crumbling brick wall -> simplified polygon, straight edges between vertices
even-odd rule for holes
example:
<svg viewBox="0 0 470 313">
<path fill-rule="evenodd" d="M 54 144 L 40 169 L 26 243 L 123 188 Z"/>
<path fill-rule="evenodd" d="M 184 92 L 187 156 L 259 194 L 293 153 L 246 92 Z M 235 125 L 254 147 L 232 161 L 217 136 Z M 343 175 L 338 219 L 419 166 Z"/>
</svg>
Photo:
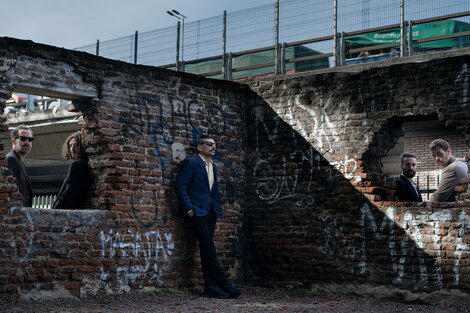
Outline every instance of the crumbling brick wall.
<svg viewBox="0 0 470 313">
<path fill-rule="evenodd" d="M 353 72 L 332 70 L 320 74 L 306 73 L 250 81 L 248 86 L 109 60 L 82 53 L 0 37 L 0 103 L 2 107 L 13 90 L 57 96 L 73 100 L 72 109 L 82 113 L 85 145 L 89 154 L 94 181 L 89 210 L 75 212 L 22 208 L 16 184 L 1 160 L 0 191 L 0 290 L 82 296 L 102 291 L 115 292 L 136 288 L 186 285 L 200 277 L 195 243 L 184 227 L 172 187 L 181 160 L 194 152 L 194 143 L 200 134 L 212 134 L 218 143 L 217 163 L 225 218 L 218 226 L 215 239 L 222 265 L 233 279 L 244 277 L 245 281 L 306 286 L 320 282 L 379 284 L 415 291 L 429 291 L 457 288 L 467 292 L 469 288 L 468 267 L 469 261 L 470 196 L 465 185 L 461 187 L 460 201 L 452 204 L 402 203 L 394 201 L 394 184 L 382 181 L 381 160 L 403 134 L 404 117 L 435 115 L 469 139 L 468 66 L 470 51 L 452 52 L 431 58 L 423 56 L 395 62 Z M 0 130 L 7 131 L 4 119 Z"/>
<path fill-rule="evenodd" d="M 241 208 L 243 204 L 244 172 L 242 164 L 244 152 L 244 123 L 243 108 L 248 102 L 249 89 L 244 86 L 221 81 L 212 81 L 192 75 L 108 60 L 83 53 L 6 38 L 0 38 L 0 102 L 2 109 L 13 91 L 29 92 L 47 96 L 56 96 L 73 101 L 70 108 L 81 113 L 84 139 L 94 180 L 89 203 L 89 210 L 76 211 L 21 208 L 21 197 L 3 159 L 1 164 L 0 275 L 0 290 L 27 293 L 51 292 L 76 296 L 96 293 L 102 291 L 115 292 L 144 287 L 181 286 L 200 279 L 196 243 L 183 224 L 173 190 L 173 183 L 183 158 L 195 154 L 195 143 L 201 134 L 211 134 L 218 144 L 215 162 L 218 167 L 220 189 L 225 219 L 217 225 L 215 241 L 224 268 L 233 280 L 241 279 Z M 2 132 L 7 129 L 2 119 Z"/>
<path fill-rule="evenodd" d="M 469 261 L 470 204 L 468 200 L 467 185 L 461 187 L 460 201 L 453 204 L 407 203 L 395 202 L 394 184 L 383 182 L 380 161 L 404 134 L 403 122 L 415 116 L 429 116 L 437 113 L 439 119 L 465 136 L 467 148 L 470 137 L 470 106 L 468 78 L 469 50 L 457 56 L 445 55 L 419 64 L 405 60 L 385 62 L 377 66 L 355 71 L 353 67 L 318 74 L 310 73 L 253 80 L 247 83 L 259 96 L 255 106 L 247 112 L 248 135 L 246 156 L 248 164 L 246 214 L 247 246 L 246 275 L 259 282 L 272 284 L 310 286 L 323 282 L 388 285 L 395 288 L 429 292 L 444 288 L 468 290 L 470 285 L 466 267 Z"/>
</svg>

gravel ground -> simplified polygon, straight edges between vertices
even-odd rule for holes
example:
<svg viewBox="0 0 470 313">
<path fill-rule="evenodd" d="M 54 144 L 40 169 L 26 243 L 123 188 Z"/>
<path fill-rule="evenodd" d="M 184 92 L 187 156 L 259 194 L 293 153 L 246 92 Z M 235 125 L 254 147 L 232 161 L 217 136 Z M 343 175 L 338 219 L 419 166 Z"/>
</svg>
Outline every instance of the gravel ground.
<svg viewBox="0 0 470 313">
<path fill-rule="evenodd" d="M 470 307 L 443 304 L 439 305 L 408 304 L 404 303 L 328 293 L 320 293 L 313 295 L 310 291 L 304 290 L 273 289 L 247 286 L 243 286 L 244 293 L 237 299 L 224 300 L 204 298 L 194 291 L 182 291 L 171 289 L 163 289 L 157 293 L 149 292 L 144 292 L 83 299 L 31 300 L 27 301 L 4 295 L 0 295 L 0 312 L 59 312 L 63 313 L 96 312 L 193 312 L 283 312 L 289 313 L 296 312 L 414 312 L 470 312 Z"/>
</svg>

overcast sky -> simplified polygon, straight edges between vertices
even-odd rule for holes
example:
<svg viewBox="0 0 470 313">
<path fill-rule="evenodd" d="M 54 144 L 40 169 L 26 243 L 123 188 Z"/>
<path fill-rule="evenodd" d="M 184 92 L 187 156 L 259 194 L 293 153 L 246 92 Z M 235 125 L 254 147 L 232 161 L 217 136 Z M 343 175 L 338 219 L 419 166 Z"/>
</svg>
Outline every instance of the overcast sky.
<svg viewBox="0 0 470 313">
<path fill-rule="evenodd" d="M 276 0 L 135 0 L 19 0 L 2 1 L 2 17 L 0 21 L 0 36 L 4 36 L 31 40 L 38 43 L 42 43 L 70 49 L 95 43 L 98 38 L 102 41 L 133 34 L 136 30 L 143 32 L 175 25 L 177 20 L 165 12 L 174 9 L 187 16 L 186 23 L 222 14 L 225 9 L 227 13 L 267 4 L 274 4 Z"/>
</svg>

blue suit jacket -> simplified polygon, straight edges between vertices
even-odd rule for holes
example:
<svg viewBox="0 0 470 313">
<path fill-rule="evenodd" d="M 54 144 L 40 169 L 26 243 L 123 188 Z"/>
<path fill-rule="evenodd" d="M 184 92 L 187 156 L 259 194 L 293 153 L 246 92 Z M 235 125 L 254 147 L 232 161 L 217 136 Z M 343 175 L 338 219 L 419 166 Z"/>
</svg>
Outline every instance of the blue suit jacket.
<svg viewBox="0 0 470 313">
<path fill-rule="evenodd" d="M 214 178 L 214 182 L 210 191 L 207 172 L 202 158 L 198 155 L 198 156 L 186 158 L 182 163 L 182 167 L 176 180 L 175 186 L 175 190 L 178 197 L 181 208 L 185 214 L 193 209 L 196 216 L 204 216 L 209 213 L 212 206 L 216 214 L 222 219 L 222 214 L 219 208 L 219 202 L 220 198 L 217 179 L 217 170 L 215 165 L 213 162 Z"/>
</svg>

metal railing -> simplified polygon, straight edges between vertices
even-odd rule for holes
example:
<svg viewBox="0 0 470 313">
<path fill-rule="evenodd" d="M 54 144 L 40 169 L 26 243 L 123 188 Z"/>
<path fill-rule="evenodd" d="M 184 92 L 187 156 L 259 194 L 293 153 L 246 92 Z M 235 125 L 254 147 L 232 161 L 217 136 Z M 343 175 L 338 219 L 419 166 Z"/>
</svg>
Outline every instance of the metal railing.
<svg viewBox="0 0 470 313">
<path fill-rule="evenodd" d="M 106 41 L 97 41 L 96 45 L 88 45 L 76 49 L 111 58 L 131 62 L 190 72 L 213 78 L 230 79 L 237 79 L 259 75 L 273 75 L 373 61 L 388 58 L 462 47 L 470 46 L 470 1 L 450 0 L 325 0 L 321 1 L 301 0 L 276 1 L 271 5 L 265 5 L 222 15 L 193 22 L 185 23 L 183 35 L 179 26 L 139 33 Z M 437 33 L 431 36 L 416 36 L 417 29 L 423 25 L 432 26 L 440 21 L 451 21 L 459 24 L 461 28 L 441 35 Z M 396 42 L 366 44 L 349 40 L 354 36 L 364 35 L 397 30 L 399 35 Z M 448 43 L 445 47 L 442 44 L 446 39 Z"/>
<path fill-rule="evenodd" d="M 418 187 L 422 196 L 424 201 L 428 201 L 433 193 L 436 191 L 440 181 L 440 175 L 430 176 L 432 175 L 425 175 L 421 176 L 417 175 L 416 178 L 416 184 Z M 398 176 L 392 175 L 394 176 L 388 176 L 384 177 L 384 181 L 395 182 L 400 177 Z M 424 178 L 424 183 L 423 181 Z"/>
<path fill-rule="evenodd" d="M 41 196 L 34 196 L 33 198 L 32 207 L 35 208 L 51 209 L 54 202 L 56 198 L 56 195 L 43 195 Z"/>
<path fill-rule="evenodd" d="M 419 187 L 423 185 L 422 182 L 420 185 L 420 176 L 417 176 L 416 179 L 416 183 L 418 187 L 420 190 L 420 192 L 425 200 L 424 195 L 426 195 L 426 200 L 429 200 L 431 195 L 438 189 L 436 188 L 431 188 L 430 180 L 431 180 L 429 175 L 426 175 L 426 188 Z M 435 186 L 439 186 L 440 176 L 441 175 L 437 175 L 436 178 L 436 182 Z"/>
</svg>

